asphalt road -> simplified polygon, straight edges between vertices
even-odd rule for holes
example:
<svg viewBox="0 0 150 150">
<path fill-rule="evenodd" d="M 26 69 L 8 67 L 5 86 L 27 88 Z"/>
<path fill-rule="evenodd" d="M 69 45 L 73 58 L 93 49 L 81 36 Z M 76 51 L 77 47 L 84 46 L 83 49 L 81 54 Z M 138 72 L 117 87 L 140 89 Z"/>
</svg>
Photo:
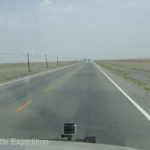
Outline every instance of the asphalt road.
<svg viewBox="0 0 150 150">
<path fill-rule="evenodd" d="M 86 136 L 96 136 L 97 139 L 97 143 L 127 146 L 137 148 L 144 150 L 150 150 L 150 121 L 144 117 L 144 115 L 119 91 L 93 63 L 80 63 L 67 67 L 63 69 L 43 74 L 1 86 L 0 87 L 0 138 L 28 138 L 51 139 L 60 139 L 64 122 L 73 122 L 77 124 L 78 131 L 76 137 L 77 138 L 83 138 Z"/>
</svg>

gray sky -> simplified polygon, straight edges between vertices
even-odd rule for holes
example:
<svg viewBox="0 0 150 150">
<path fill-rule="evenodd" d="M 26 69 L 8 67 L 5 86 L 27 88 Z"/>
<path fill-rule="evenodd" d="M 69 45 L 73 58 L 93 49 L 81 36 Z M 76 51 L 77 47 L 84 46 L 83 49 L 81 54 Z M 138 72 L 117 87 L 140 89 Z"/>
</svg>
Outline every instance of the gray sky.
<svg viewBox="0 0 150 150">
<path fill-rule="evenodd" d="M 25 53 L 29 52 L 33 54 L 47 54 L 51 56 L 59 56 L 79 58 L 88 57 L 88 58 L 101 59 L 128 58 L 139 58 L 143 57 L 150 58 L 150 0 L 0 0 L 0 52 L 11 53 Z"/>
</svg>

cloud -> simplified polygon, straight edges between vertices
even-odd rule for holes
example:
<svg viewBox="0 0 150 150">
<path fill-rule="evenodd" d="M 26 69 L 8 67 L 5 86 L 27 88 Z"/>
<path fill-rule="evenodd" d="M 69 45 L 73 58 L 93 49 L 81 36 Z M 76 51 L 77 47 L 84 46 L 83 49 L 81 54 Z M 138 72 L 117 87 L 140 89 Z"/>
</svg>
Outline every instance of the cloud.
<svg viewBox="0 0 150 150">
<path fill-rule="evenodd" d="M 128 7 L 138 9 L 144 8 L 148 8 L 148 10 L 150 5 L 149 0 L 123 0 L 122 3 L 126 3 Z"/>
<path fill-rule="evenodd" d="M 61 1 L 56 1 L 48 0 L 44 0 L 40 2 L 39 1 L 38 6 L 39 10 L 43 12 L 49 12 L 60 13 L 64 13 L 69 12 L 75 10 L 75 7 L 71 4 L 73 3 L 67 3 L 69 2 L 65 3 L 67 2 L 63 0 Z"/>
<path fill-rule="evenodd" d="M 11 28 L 18 28 L 20 25 L 20 20 L 21 18 L 19 14 L 15 13 L 8 13 L 4 14 L 1 14 L 0 17 L 0 25 L 3 26 Z"/>
<path fill-rule="evenodd" d="M 96 57 L 107 57 L 109 51 L 111 57 L 122 56 L 122 51 L 134 51 L 137 56 L 137 50 L 143 49 L 142 45 L 148 50 L 144 53 L 146 56 L 149 51 L 150 45 L 148 40 L 150 37 L 150 33 L 149 29 L 150 23 L 149 19 L 150 11 L 150 0 L 33 0 L 32 9 L 27 8 L 31 5 L 31 0 L 24 0 L 24 5 L 18 5 L 18 0 L 14 0 L 15 9 L 12 9 L 12 5 L 7 5 L 8 8 L 4 8 L 0 9 L 0 29 L 1 33 L 0 38 L 0 44 L 2 48 L 26 49 L 28 50 L 32 48 L 41 51 L 41 48 L 45 53 L 49 53 L 53 55 L 56 55 L 60 53 L 63 55 L 92 55 Z"/>
<path fill-rule="evenodd" d="M 46 10 L 50 8 L 52 4 L 52 1 L 50 0 L 44 0 L 38 3 L 38 8 L 39 6 L 40 10 Z"/>
</svg>

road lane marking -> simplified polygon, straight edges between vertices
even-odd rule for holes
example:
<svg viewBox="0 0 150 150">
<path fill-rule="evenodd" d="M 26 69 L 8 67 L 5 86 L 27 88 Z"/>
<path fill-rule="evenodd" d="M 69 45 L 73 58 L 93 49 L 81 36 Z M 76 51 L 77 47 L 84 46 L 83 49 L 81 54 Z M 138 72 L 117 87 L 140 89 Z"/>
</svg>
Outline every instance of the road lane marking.
<svg viewBox="0 0 150 150">
<path fill-rule="evenodd" d="M 53 88 L 52 86 L 49 87 L 44 90 L 46 92 L 47 92 Z"/>
<path fill-rule="evenodd" d="M 69 75 L 65 75 L 64 78 L 67 78 L 68 76 Z"/>
<path fill-rule="evenodd" d="M 115 87 L 129 100 L 142 114 L 150 121 L 150 114 L 148 113 L 140 106 L 125 92 L 121 87 L 118 86 L 120 85 L 116 85 L 118 84 L 114 82 L 103 70 L 104 69 L 101 69 L 98 65 L 94 63 L 95 66 L 104 74 Z"/>
<path fill-rule="evenodd" d="M 76 70 L 82 68 L 80 67 L 82 66 L 78 67 L 74 70 L 65 75 L 64 74 L 64 78 L 66 78 L 72 75 Z"/>
<path fill-rule="evenodd" d="M 56 81 L 59 83 L 60 83 L 63 81 L 61 80 Z"/>
<path fill-rule="evenodd" d="M 29 101 L 17 109 L 16 112 L 18 112 L 22 110 L 22 109 L 26 107 L 33 102 L 32 101 L 31 99 L 30 101 Z"/>
</svg>

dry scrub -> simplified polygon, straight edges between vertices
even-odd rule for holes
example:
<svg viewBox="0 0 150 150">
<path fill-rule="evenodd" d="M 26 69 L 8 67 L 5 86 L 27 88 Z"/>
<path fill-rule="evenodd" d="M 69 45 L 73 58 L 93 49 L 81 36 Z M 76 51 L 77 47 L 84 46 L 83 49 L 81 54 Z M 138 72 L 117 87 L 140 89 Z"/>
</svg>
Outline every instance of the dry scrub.
<svg viewBox="0 0 150 150">
<path fill-rule="evenodd" d="M 30 64 L 31 72 L 28 72 L 28 68 L 26 63 L 22 63 L 8 64 L 0 64 L 0 82 L 2 82 L 10 80 L 19 78 L 25 76 L 33 74 L 40 72 L 47 71 L 55 68 L 64 66 L 69 65 L 74 63 L 76 62 L 71 62 L 67 61 L 69 62 L 60 62 L 58 67 L 56 62 L 49 62 L 48 64 L 48 68 L 47 68 L 45 63 L 41 62 L 33 63 Z"/>
<path fill-rule="evenodd" d="M 116 74 L 131 82 L 144 89 L 148 91 L 150 91 L 150 84 L 149 80 L 150 70 L 150 61 L 146 61 L 142 60 L 139 61 L 135 60 L 122 60 L 112 61 L 108 60 L 110 61 L 97 61 L 96 63 L 107 69 Z"/>
</svg>

